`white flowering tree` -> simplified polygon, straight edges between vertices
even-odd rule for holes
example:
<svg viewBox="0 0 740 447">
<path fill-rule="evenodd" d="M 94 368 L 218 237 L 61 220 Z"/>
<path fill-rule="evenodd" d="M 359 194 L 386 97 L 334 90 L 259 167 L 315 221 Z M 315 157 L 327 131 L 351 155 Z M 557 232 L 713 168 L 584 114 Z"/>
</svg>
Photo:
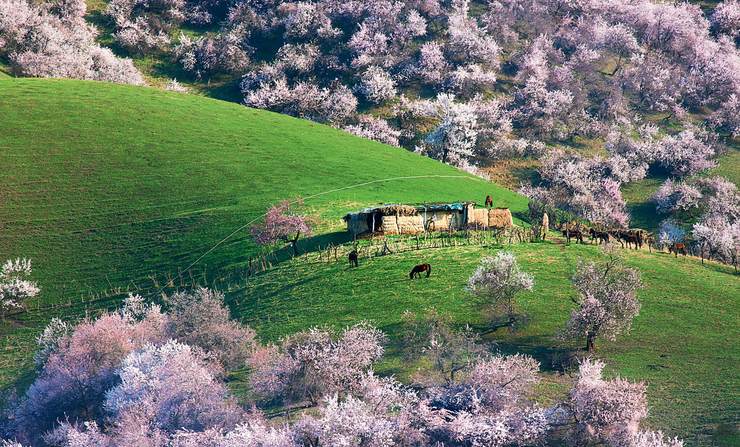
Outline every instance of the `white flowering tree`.
<svg viewBox="0 0 740 447">
<path fill-rule="evenodd" d="M 471 105 L 455 101 L 455 96 L 448 94 L 440 94 L 432 106 L 433 112 L 440 121 L 436 128 L 426 136 L 425 144 L 421 151 L 431 157 L 452 165 L 462 168 L 469 168 L 475 163 L 476 145 L 478 134 L 478 122 L 475 110 Z"/>
<path fill-rule="evenodd" d="M 533 276 L 521 270 L 515 256 L 510 252 L 501 251 L 495 257 L 487 257 L 482 260 L 479 266 L 468 281 L 467 290 L 492 308 L 495 314 L 504 314 L 507 318 L 506 325 L 513 330 L 516 319 L 517 308 L 516 303 L 516 296 L 523 291 L 532 290 L 534 283 Z"/>
<path fill-rule="evenodd" d="M 660 247 L 670 247 L 677 243 L 683 243 L 686 238 L 686 231 L 681 228 L 676 221 L 669 219 L 664 219 L 659 225 L 657 242 Z"/>
<path fill-rule="evenodd" d="M 388 73 L 380 67 L 372 66 L 367 69 L 362 75 L 356 90 L 361 94 L 369 101 L 375 103 L 382 103 L 396 96 L 396 90 L 394 81 Z"/>
<path fill-rule="evenodd" d="M 40 289 L 36 283 L 27 279 L 32 272 L 31 260 L 18 258 L 14 260 L 7 260 L 2 266 L 0 270 L 0 317 L 4 317 L 10 312 L 24 309 L 24 301 L 39 295 Z"/>
</svg>

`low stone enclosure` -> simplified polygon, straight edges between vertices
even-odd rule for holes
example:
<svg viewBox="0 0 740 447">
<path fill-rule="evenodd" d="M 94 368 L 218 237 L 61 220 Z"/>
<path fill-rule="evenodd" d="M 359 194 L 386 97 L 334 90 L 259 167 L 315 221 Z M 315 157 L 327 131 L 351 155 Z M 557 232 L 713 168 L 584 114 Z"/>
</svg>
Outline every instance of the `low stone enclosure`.
<svg viewBox="0 0 740 447">
<path fill-rule="evenodd" d="M 347 230 L 354 236 L 378 234 L 392 235 L 397 234 L 416 234 L 439 231 L 452 231 L 468 229 L 505 229 L 513 226 L 512 212 L 507 208 L 476 208 L 474 202 L 455 202 L 457 203 L 412 205 L 396 204 L 391 204 L 368 208 L 353 213 L 349 213 L 343 218 L 347 225 Z"/>
</svg>

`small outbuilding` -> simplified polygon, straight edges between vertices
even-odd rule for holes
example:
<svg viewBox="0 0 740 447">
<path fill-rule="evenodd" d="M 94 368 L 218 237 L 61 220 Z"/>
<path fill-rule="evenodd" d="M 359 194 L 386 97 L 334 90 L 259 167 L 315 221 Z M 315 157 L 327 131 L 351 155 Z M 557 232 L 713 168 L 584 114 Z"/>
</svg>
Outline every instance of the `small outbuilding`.
<svg viewBox="0 0 740 447">
<path fill-rule="evenodd" d="M 489 209 L 485 208 L 476 208 L 474 202 L 457 202 L 415 205 L 389 204 L 376 207 L 367 208 L 344 216 L 348 231 L 355 236 L 367 234 L 417 234 L 426 232 L 458 230 L 469 228 L 507 228 L 513 226 L 513 220 L 510 210 L 506 208 Z"/>
</svg>

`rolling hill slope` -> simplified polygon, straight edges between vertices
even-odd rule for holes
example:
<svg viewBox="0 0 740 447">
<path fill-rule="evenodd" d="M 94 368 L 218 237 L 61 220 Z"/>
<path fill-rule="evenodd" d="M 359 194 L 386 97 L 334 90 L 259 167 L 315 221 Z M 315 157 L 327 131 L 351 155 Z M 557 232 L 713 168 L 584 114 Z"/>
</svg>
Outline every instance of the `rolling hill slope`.
<svg viewBox="0 0 740 447">
<path fill-rule="evenodd" d="M 0 178 L 0 257 L 33 257 L 39 281 L 45 286 L 44 300 L 59 300 L 85 291 L 144 282 L 152 274 L 177 273 L 210 249 L 215 243 L 280 200 L 306 196 L 369 181 L 404 176 L 452 176 L 457 177 L 396 180 L 328 194 L 304 203 L 318 217 L 322 231 L 341 230 L 340 216 L 354 208 L 380 202 L 413 202 L 459 200 L 483 200 L 486 194 L 493 194 L 497 206 L 510 206 L 515 213 L 527 209 L 523 197 L 426 158 L 346 134 L 326 126 L 224 102 L 151 89 L 75 81 L 25 79 L 0 81 L 0 165 L 5 173 Z M 256 249 L 248 239 L 248 231 L 242 231 L 197 265 L 218 268 L 242 261 Z"/>
<path fill-rule="evenodd" d="M 318 219 L 317 235 L 304 248 L 343 240 L 343 213 L 373 203 L 478 200 L 491 193 L 496 206 L 509 206 L 520 218 L 526 210 L 526 200 L 517 194 L 413 153 L 361 139 L 325 126 L 215 100 L 148 89 L 77 81 L 0 79 L 0 259 L 29 256 L 34 262 L 34 277 L 43 289 L 41 300 L 17 320 L 0 324 L 0 386 L 24 385 L 32 375 L 33 339 L 51 317 L 79 318 L 86 313 L 115 305 L 115 298 L 72 305 L 82 295 L 134 284 L 147 288 L 193 263 L 225 237 L 279 200 L 337 190 L 306 201 L 303 210 Z M 728 267 L 640 252 L 628 254 L 628 263 L 641 269 L 647 286 L 639 295 L 644 305 L 632 335 L 600 346 L 598 354 L 607 358 L 610 371 L 637 380 L 648 380 L 654 426 L 688 437 L 689 445 L 732 445 L 737 442 L 739 353 L 736 345 L 740 282 Z M 405 310 L 420 311 L 433 305 L 451 314 L 456 323 L 482 326 L 481 310 L 468 302 L 462 288 L 481 257 L 499 247 L 469 247 L 398 254 L 365 262 L 356 271 L 348 272 L 343 262 L 311 265 L 296 261 L 286 262 L 244 284 L 230 284 L 228 302 L 237 317 L 256 328 L 263 339 L 273 339 L 315 324 L 343 325 L 363 319 L 370 319 L 391 335 L 388 356 L 380 371 L 407 377 L 415 366 L 403 365 L 397 348 L 400 314 Z M 537 288 L 524 297 L 524 307 L 531 319 L 519 334 L 494 333 L 491 338 L 503 349 L 532 353 L 548 368 L 551 354 L 568 347 L 551 338 L 567 317 L 571 304 L 569 279 L 579 258 L 598 258 L 596 248 L 549 243 L 514 246 L 525 269 L 536 274 Z M 238 266 L 257 251 L 244 229 L 202 259 L 193 271 L 215 274 Z M 435 273 L 430 280 L 411 283 L 400 279 L 419 257 L 435 263 Z M 564 378 L 551 371 L 548 394 L 562 393 Z M 341 189 L 376 180 L 422 176 L 430 177 L 398 179 Z"/>
</svg>

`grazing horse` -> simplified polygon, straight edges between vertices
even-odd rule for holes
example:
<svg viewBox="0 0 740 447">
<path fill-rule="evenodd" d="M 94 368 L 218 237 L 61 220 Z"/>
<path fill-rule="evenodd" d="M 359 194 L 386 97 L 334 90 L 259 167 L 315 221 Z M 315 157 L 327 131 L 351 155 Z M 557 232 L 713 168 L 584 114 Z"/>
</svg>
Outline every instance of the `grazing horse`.
<svg viewBox="0 0 740 447">
<path fill-rule="evenodd" d="M 431 272 L 431 265 L 427 263 L 423 263 L 425 264 L 420 264 L 415 266 L 411 271 L 409 274 L 410 279 L 414 279 L 414 277 L 416 277 L 420 278 L 422 272 L 426 272 L 426 277 L 428 278 L 430 276 Z"/>
<path fill-rule="evenodd" d="M 569 228 L 567 224 L 565 225 L 556 226 L 561 232 L 566 239 L 568 244 L 570 244 L 571 238 L 575 238 L 577 242 L 584 244 L 583 237 L 583 232 L 577 227 L 573 229 Z"/>
<path fill-rule="evenodd" d="M 350 266 L 351 267 L 359 267 L 358 258 L 358 253 L 356 249 L 354 249 L 348 253 L 348 258 Z"/>
<path fill-rule="evenodd" d="M 492 198 L 490 195 L 487 195 L 485 199 L 485 203 L 484 206 L 487 207 L 493 207 L 493 203 Z"/>
<path fill-rule="evenodd" d="M 591 240 L 597 239 L 600 246 L 601 242 L 605 243 L 609 243 L 610 241 L 610 237 L 608 232 L 606 231 L 600 231 L 592 228 L 588 230 L 590 235 Z"/>
<path fill-rule="evenodd" d="M 669 246 L 669 253 L 674 253 L 676 258 L 680 252 L 683 256 L 687 256 L 687 252 L 685 243 L 674 243 Z"/>
</svg>

